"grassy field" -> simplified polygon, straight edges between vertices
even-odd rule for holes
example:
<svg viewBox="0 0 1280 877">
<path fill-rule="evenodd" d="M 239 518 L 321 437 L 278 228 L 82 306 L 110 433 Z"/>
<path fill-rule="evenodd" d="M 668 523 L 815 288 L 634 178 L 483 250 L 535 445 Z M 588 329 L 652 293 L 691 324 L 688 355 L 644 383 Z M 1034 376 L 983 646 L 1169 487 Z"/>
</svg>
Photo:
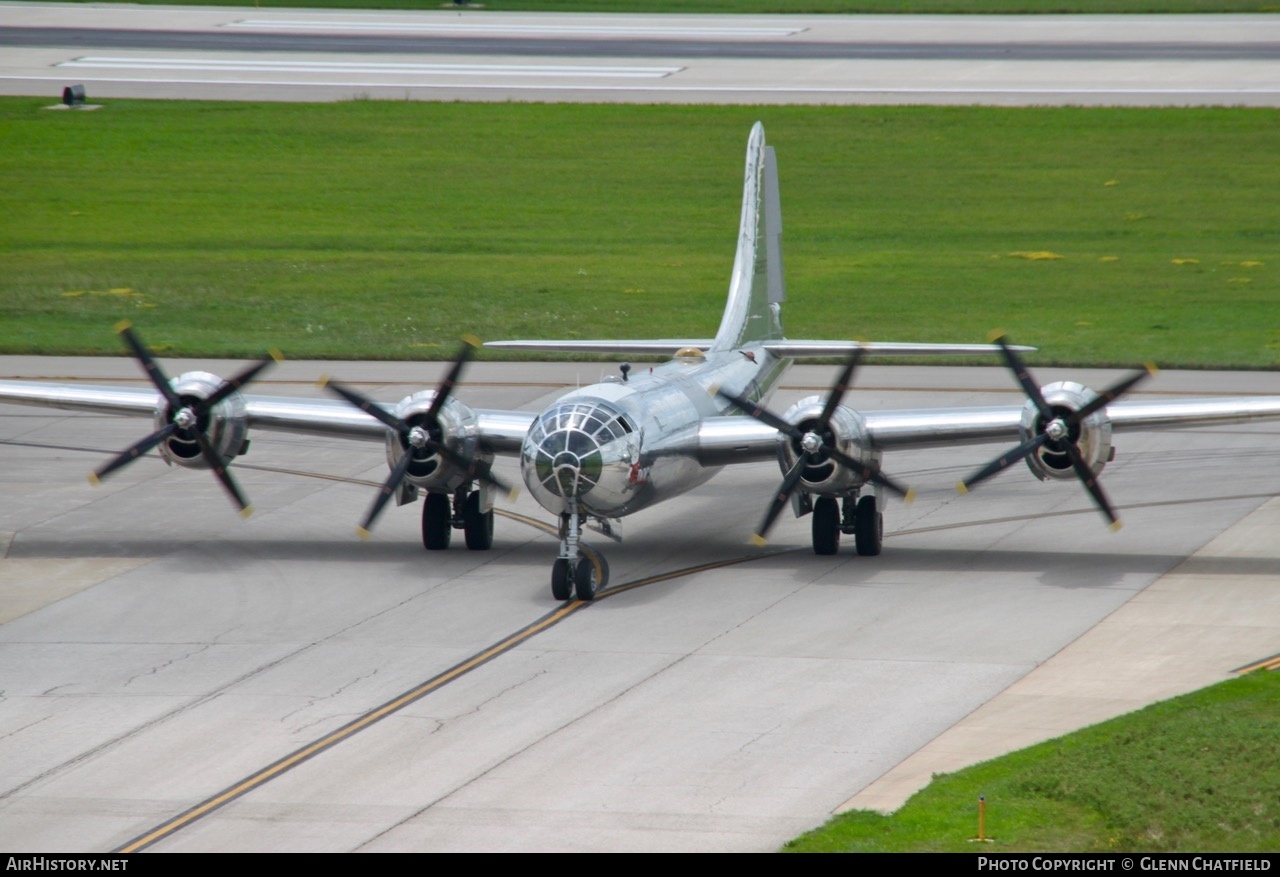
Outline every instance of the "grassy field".
<svg viewBox="0 0 1280 877">
<path fill-rule="evenodd" d="M 489 11 L 519 11 L 661 13 L 843 14 L 859 13 L 888 14 L 1034 14 L 1249 13 L 1280 11 L 1278 0 L 608 0 L 484 0 L 473 4 L 474 8 Z M 186 0 L 186 5 L 241 6 L 253 5 L 263 9 L 296 8 L 393 9 L 430 10 L 452 7 L 448 0 L 368 0 L 362 3 L 351 0 L 271 0 L 252 5 L 248 0 Z M 127 0 L 133 2 L 164 4 L 168 0 Z"/>
<path fill-rule="evenodd" d="M 0 352 L 119 353 L 112 323 L 132 318 L 152 343 L 169 353 L 245 356 L 276 345 L 293 357 L 437 358 L 451 355 L 458 335 L 471 330 L 487 339 L 696 336 L 715 332 L 734 251 L 745 140 L 752 121 L 762 119 L 779 154 L 790 300 L 783 314 L 789 336 L 980 342 L 993 326 L 1043 350 L 1035 362 L 1280 367 L 1280 163 L 1275 160 L 1280 113 L 1245 109 L 1161 110 L 944 108 L 661 107 L 383 102 L 297 105 L 113 100 L 96 112 L 48 112 L 42 99 L 2 98 L 0 104 Z"/>
<path fill-rule="evenodd" d="M 1280 849 L 1280 762 L 1274 755 L 1280 723 L 1280 673 L 1259 671 L 952 774 L 940 775 L 891 817 L 865 811 L 848 812 L 785 846 L 788 851 L 931 852 L 1274 852 Z M 977 834 L 977 802 L 980 795 L 987 800 L 986 835 L 995 839 L 993 844 L 969 843 Z"/>
</svg>

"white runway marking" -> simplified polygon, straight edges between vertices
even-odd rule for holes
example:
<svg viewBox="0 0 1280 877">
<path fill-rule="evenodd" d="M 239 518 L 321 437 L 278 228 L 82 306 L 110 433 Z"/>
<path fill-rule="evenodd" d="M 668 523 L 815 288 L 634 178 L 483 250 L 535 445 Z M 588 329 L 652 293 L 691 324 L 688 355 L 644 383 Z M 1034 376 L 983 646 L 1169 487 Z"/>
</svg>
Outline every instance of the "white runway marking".
<svg viewBox="0 0 1280 877">
<path fill-rule="evenodd" d="M 516 77 L 545 76 L 580 76 L 622 78 L 661 78 L 680 71 L 682 67 L 633 67 L 541 64 L 533 65 L 418 63 L 242 60 L 101 57 L 87 56 L 56 64 L 59 68 L 76 67 L 107 69 L 174 70 L 243 72 L 330 73 L 354 73 L 416 75 L 486 75 L 499 74 Z M 310 83 L 327 85 L 332 83 Z"/>
<path fill-rule="evenodd" d="M 637 23 L 610 25 L 575 25 L 561 24 L 543 25 L 508 23 L 455 21 L 387 22 L 372 20 L 301 20 L 275 19 L 269 20 L 247 19 L 227 23 L 222 26 L 230 28 L 357 31 L 362 30 L 421 33 L 463 33 L 594 36 L 729 37 L 785 37 L 804 32 L 807 28 L 799 27 L 683 26 L 665 26 Z"/>
</svg>

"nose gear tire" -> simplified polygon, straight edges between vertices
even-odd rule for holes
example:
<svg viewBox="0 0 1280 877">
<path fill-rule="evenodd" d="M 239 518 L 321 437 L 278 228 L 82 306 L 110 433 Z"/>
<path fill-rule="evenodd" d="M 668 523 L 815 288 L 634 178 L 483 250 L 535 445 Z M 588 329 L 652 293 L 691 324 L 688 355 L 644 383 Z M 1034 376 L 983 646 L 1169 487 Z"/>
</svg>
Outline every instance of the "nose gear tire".
<svg viewBox="0 0 1280 877">
<path fill-rule="evenodd" d="M 599 584 L 598 573 L 596 565 L 593 559 L 584 555 L 579 557 L 575 570 L 574 576 L 577 599 L 584 601 L 592 601 L 596 595 Z"/>
</svg>

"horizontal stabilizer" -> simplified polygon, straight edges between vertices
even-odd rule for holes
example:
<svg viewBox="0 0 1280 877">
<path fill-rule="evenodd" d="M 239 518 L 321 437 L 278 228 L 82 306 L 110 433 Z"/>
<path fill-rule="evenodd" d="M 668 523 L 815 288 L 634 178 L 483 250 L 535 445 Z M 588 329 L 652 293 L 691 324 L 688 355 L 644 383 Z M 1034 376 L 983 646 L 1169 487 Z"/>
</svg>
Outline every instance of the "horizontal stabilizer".
<svg viewBox="0 0 1280 877">
<path fill-rule="evenodd" d="M 782 358 L 845 357 L 855 349 L 864 349 L 869 356 L 915 356 L 1000 354 L 1001 348 L 994 344 L 945 344 L 806 340 L 766 341 L 762 346 L 775 356 Z M 1017 347 L 1019 351 L 1028 352 L 1036 350 L 1031 347 Z"/>
<path fill-rule="evenodd" d="M 773 340 L 761 342 L 760 346 L 779 358 L 845 357 L 854 349 L 861 348 L 872 356 L 990 355 L 1000 353 L 1002 348 L 993 344 L 933 344 L 823 340 Z M 653 340 L 521 340 L 486 342 L 485 346 L 496 349 L 559 352 L 670 355 L 683 348 L 710 349 L 713 339 L 657 339 Z M 1014 347 L 1021 352 L 1035 351 L 1034 347 Z"/>
<path fill-rule="evenodd" d="M 486 342 L 484 347 L 497 349 L 539 351 L 613 353 L 626 353 L 660 355 L 670 355 L 683 348 L 691 347 L 706 350 L 712 346 L 712 339 L 694 339 L 618 340 L 519 340 Z"/>
</svg>

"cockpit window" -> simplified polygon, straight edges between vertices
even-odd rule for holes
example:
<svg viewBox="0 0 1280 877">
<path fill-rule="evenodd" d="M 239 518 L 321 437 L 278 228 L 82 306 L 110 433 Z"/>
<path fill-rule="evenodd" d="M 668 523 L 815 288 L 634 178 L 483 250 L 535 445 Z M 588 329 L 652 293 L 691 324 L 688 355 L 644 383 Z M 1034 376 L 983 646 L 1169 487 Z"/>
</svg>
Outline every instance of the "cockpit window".
<svg viewBox="0 0 1280 877">
<path fill-rule="evenodd" d="M 540 445 L 545 437 L 563 430 L 571 430 L 573 434 L 585 434 L 600 444 L 606 444 L 633 432 L 634 428 L 625 417 L 598 403 L 564 403 L 544 412 L 531 435 L 532 442 Z"/>
</svg>

